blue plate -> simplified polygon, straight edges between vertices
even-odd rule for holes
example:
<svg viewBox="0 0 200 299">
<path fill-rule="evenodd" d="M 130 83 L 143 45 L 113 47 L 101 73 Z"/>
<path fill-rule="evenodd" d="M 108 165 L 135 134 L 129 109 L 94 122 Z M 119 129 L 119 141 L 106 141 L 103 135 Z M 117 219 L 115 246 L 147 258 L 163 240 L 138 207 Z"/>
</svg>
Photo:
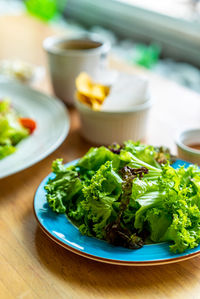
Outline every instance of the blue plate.
<svg viewBox="0 0 200 299">
<path fill-rule="evenodd" d="M 166 264 L 180 261 L 188 259 L 197 255 L 200 253 L 200 246 L 180 254 L 174 254 L 169 251 L 169 244 L 165 242 L 157 244 L 145 245 L 140 249 L 136 250 L 132 250 L 120 247 L 116 247 L 107 243 L 107 242 L 94 238 L 81 235 L 79 231 L 68 219 L 65 214 L 55 214 L 49 207 L 46 200 L 44 187 L 49 179 L 49 178 L 53 178 L 54 174 L 51 174 L 45 178 L 37 189 L 34 200 L 34 210 L 37 221 L 45 233 L 53 240 L 67 249 L 75 253 L 88 258 L 99 261 L 112 264 L 141 266 Z M 178 159 L 173 165 L 174 169 L 182 165 L 188 166 L 188 163 Z M 76 160 L 66 164 L 67 167 L 74 164 L 78 161 Z"/>
</svg>

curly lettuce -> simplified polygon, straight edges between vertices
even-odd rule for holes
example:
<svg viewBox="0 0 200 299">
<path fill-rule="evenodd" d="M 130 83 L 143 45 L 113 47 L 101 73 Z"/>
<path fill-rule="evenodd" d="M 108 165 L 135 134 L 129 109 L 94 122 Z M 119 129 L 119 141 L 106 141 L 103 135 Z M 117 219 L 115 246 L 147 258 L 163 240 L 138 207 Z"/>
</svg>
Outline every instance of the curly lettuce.
<svg viewBox="0 0 200 299">
<path fill-rule="evenodd" d="M 170 164 L 172 159 L 168 150 L 138 143 L 128 141 L 121 145 L 114 144 L 110 147 L 91 148 L 85 156 L 79 160 L 75 166 L 65 167 L 60 159 L 53 162 L 54 178 L 49 180 L 45 187 L 47 202 L 53 211 L 59 213 L 65 213 L 78 228 L 82 234 L 105 240 L 117 246 L 121 246 L 132 249 L 140 248 L 146 243 L 169 242 L 170 250 L 175 253 L 180 253 L 200 245 L 200 169 L 193 164 L 187 168 L 181 167 L 175 170 Z"/>
<path fill-rule="evenodd" d="M 93 177 L 92 177 L 90 185 L 86 186 L 82 189 L 85 199 L 83 207 L 87 213 L 87 222 L 91 221 L 92 225 L 91 226 L 91 231 L 94 232 L 95 236 L 101 239 L 105 238 L 105 233 L 104 229 L 112 215 L 115 214 L 113 203 L 118 200 L 121 193 L 122 184 L 122 180 L 118 174 L 114 171 L 111 160 L 106 162 L 106 163 L 102 165 Z M 81 231 L 86 228 L 82 225 Z"/>
<path fill-rule="evenodd" d="M 45 187 L 45 189 L 47 192 L 47 201 L 49 205 L 54 212 L 61 213 L 65 213 L 68 207 L 69 210 L 73 206 L 72 201 L 73 197 L 82 189 L 82 184 L 78 177 L 78 174 L 74 167 L 65 168 L 63 164 L 62 163 L 62 159 L 58 159 L 53 162 L 52 166 L 52 170 L 55 175 L 55 178 L 49 180 Z"/>
</svg>

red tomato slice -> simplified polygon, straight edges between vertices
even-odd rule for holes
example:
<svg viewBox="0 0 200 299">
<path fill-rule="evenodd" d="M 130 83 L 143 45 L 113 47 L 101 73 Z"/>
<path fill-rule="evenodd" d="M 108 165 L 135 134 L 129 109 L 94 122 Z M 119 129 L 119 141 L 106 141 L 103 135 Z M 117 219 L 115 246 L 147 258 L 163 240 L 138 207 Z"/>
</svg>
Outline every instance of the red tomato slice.
<svg viewBox="0 0 200 299">
<path fill-rule="evenodd" d="M 29 130 L 30 132 L 30 134 L 32 134 L 36 128 L 36 126 L 37 126 L 35 121 L 29 118 L 20 118 L 19 120 L 22 126 L 23 126 Z"/>
</svg>

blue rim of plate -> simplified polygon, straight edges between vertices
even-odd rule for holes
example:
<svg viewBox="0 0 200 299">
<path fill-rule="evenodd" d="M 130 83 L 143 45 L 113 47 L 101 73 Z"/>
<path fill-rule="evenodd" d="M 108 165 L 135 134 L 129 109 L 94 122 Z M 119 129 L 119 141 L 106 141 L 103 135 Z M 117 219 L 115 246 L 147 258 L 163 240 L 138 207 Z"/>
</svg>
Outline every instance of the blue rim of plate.
<svg viewBox="0 0 200 299">
<path fill-rule="evenodd" d="M 35 194 L 34 201 L 34 213 L 37 221 L 44 232 L 54 241 L 63 247 L 77 254 L 93 260 L 111 264 L 131 266 L 146 266 L 168 264 L 189 259 L 199 254 L 200 254 L 200 245 L 197 247 L 180 254 L 174 254 L 169 251 L 169 243 L 165 242 L 161 243 L 145 245 L 140 249 L 134 250 L 114 246 L 104 241 L 94 238 L 81 235 L 78 229 L 70 222 L 65 214 L 57 214 L 52 211 L 47 204 L 44 187 L 49 179 L 54 177 L 54 173 L 50 173 L 40 184 Z M 187 167 L 191 164 L 182 160 L 177 160 L 173 165 L 174 169 L 183 166 Z M 76 164 L 78 160 L 73 160 L 64 166 L 68 166 Z"/>
</svg>

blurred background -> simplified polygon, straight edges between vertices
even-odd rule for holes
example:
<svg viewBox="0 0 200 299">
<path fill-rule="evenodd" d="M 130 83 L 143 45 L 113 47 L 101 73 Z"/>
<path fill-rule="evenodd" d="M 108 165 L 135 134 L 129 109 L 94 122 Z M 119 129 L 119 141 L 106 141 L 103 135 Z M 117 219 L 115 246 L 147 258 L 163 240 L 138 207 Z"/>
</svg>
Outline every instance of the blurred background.
<svg viewBox="0 0 200 299">
<path fill-rule="evenodd" d="M 149 0 L 29 0 L 25 1 L 19 0 L 0 0 L 0 13 L 2 16 L 7 15 L 30 14 L 53 27 L 72 32 L 94 32 L 103 35 L 105 39 L 109 39 L 112 45 L 112 54 L 132 65 L 138 65 L 151 71 L 174 81 L 195 91 L 200 93 L 200 0 L 167 0 L 163 1 Z"/>
</svg>

